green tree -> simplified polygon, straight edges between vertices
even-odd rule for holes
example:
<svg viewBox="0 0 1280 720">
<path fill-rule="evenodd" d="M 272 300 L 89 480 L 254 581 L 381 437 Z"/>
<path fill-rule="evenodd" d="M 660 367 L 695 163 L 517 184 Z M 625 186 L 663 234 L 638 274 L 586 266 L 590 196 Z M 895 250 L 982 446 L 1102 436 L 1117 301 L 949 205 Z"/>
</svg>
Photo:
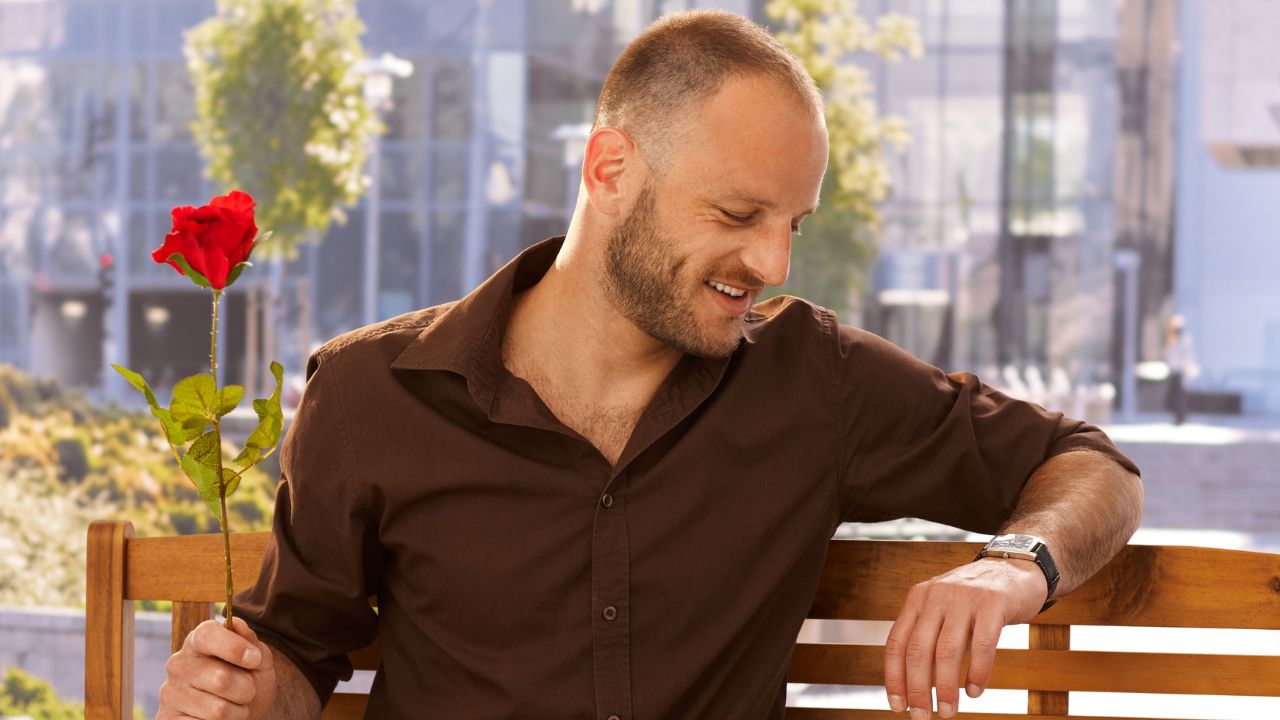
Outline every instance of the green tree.
<svg viewBox="0 0 1280 720">
<path fill-rule="evenodd" d="M 354 66 L 366 57 L 358 36 L 365 30 L 350 0 L 219 0 L 217 14 L 188 31 L 185 49 L 188 67 L 195 91 L 196 115 L 191 127 L 211 177 L 226 187 L 242 189 L 257 198 L 256 218 L 259 226 L 274 231 L 272 238 L 254 250 L 255 257 L 284 255 L 292 260 L 309 230 L 323 232 L 333 220 L 346 221 L 341 207 L 357 202 L 368 180 L 362 175 L 370 140 L 380 125 L 362 94 L 363 79 Z"/>
<path fill-rule="evenodd" d="M 900 151 L 908 144 L 909 136 L 902 118 L 882 116 L 871 96 L 872 86 L 866 70 L 850 62 L 850 55 L 871 52 L 887 60 L 898 60 L 905 55 L 920 56 L 922 49 L 914 18 L 893 14 L 880 15 L 874 25 L 860 14 L 857 0 L 770 0 L 765 7 L 779 40 L 799 57 L 823 93 L 831 154 L 820 197 L 820 210 L 804 223 L 802 234 L 793 244 L 790 281 L 780 290 L 805 297 L 840 312 L 851 310 L 853 297 L 864 288 L 866 269 L 875 257 L 880 218 L 877 207 L 889 191 L 890 179 L 881 152 L 886 143 Z"/>
<path fill-rule="evenodd" d="M 84 704 L 60 700 L 51 684 L 14 667 L 5 668 L 3 677 L 0 681 L 0 717 L 29 717 L 35 720 L 74 720 L 84 717 Z M 134 720 L 144 720 L 145 716 L 138 707 L 134 709 Z"/>
<path fill-rule="evenodd" d="M 271 238 L 254 250 L 254 258 L 277 262 L 296 259 L 301 242 L 322 236 L 332 221 L 345 222 L 344 208 L 358 201 L 368 183 L 363 171 L 371 138 L 383 128 L 363 95 L 363 76 L 355 68 L 366 56 L 359 39 L 365 28 L 355 13 L 354 0 L 218 0 L 216 14 L 186 33 L 185 55 L 195 94 L 195 117 L 190 128 L 207 166 L 207 175 L 221 184 L 224 192 L 234 188 L 246 191 L 257 200 L 256 217 L 259 227 L 275 231 Z M 256 337 L 250 334 L 246 344 L 253 369 L 257 355 Z M 245 390 L 251 396 L 256 388 L 256 371 L 251 371 Z M 257 307 L 275 308 L 279 298 L 270 303 L 258 299 Z M 271 343 L 274 327 L 265 334 Z"/>
</svg>

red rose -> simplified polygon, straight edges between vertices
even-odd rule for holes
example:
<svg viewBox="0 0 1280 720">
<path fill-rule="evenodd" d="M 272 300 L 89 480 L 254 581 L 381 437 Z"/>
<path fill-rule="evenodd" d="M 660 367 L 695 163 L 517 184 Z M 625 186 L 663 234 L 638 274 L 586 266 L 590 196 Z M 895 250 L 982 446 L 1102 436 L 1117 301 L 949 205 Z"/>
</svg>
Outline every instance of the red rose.
<svg viewBox="0 0 1280 720">
<path fill-rule="evenodd" d="M 161 247 L 152 252 L 155 262 L 169 264 L 201 286 L 221 290 L 234 281 L 242 268 L 236 267 L 248 259 L 258 232 L 254 218 L 255 200 L 246 193 L 237 190 L 225 195 L 213 197 L 208 205 L 195 208 L 186 205 L 172 209 L 173 227 Z"/>
</svg>

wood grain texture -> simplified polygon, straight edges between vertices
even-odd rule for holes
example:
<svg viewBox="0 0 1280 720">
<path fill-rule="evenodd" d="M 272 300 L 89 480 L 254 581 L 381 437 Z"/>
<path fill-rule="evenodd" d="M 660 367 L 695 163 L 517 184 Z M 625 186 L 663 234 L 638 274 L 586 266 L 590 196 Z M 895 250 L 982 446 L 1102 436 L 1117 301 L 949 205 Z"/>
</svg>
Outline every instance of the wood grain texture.
<svg viewBox="0 0 1280 720">
<path fill-rule="evenodd" d="M 807 708 L 787 708 L 785 716 L 786 720 L 906 720 L 907 713 L 896 713 L 886 710 Z M 1031 716 L 1019 714 L 981 713 L 969 713 L 961 711 L 955 716 L 960 720 L 1014 720 Z M 1090 716 L 1036 715 L 1034 720 L 1135 720 L 1132 718 Z"/>
<path fill-rule="evenodd" d="M 1030 632 L 1032 650 L 999 650 L 990 687 L 1029 690 L 1028 715 L 960 714 L 970 720 L 1007 720 L 1018 716 L 1042 720 L 1112 720 L 1067 716 L 1067 691 L 1188 693 L 1280 697 L 1280 657 L 1178 654 L 1081 652 L 1069 650 L 1071 624 L 1144 626 L 1280 629 L 1280 555 L 1184 547 L 1129 546 L 1094 578 L 1038 617 Z M 209 617 L 210 603 L 225 600 L 221 535 L 217 534 L 156 538 L 133 538 L 129 523 L 96 523 L 90 528 L 86 641 L 86 718 L 117 720 L 127 716 L 126 698 L 132 697 L 132 599 L 175 600 L 173 623 L 176 647 L 190 630 Z M 893 620 L 910 586 L 972 560 L 981 544 L 973 543 L 832 540 L 825 570 L 810 618 Z M 883 684 L 883 646 L 798 644 L 789 675 L 793 682 L 876 686 Z M 232 534 L 236 592 L 254 584 L 269 543 L 269 532 Z M 788 720 L 885 720 L 904 716 L 887 711 L 788 708 Z M 336 693 L 323 714 L 327 720 L 363 717 L 367 696 Z M 381 662 L 378 642 L 348 655 L 357 670 L 376 670 Z"/>
<path fill-rule="evenodd" d="M 334 693 L 322 713 L 322 720 L 361 720 L 364 716 L 368 696 L 362 694 L 340 693 Z"/>
<path fill-rule="evenodd" d="M 201 623 L 213 617 L 213 607 L 211 603 L 200 601 L 178 601 L 173 603 L 172 609 L 171 632 L 171 652 L 176 653 L 183 645 L 186 637 L 191 632 Z"/>
<path fill-rule="evenodd" d="M 89 720 L 119 720 L 133 715 L 134 619 L 134 603 L 125 600 L 123 589 L 127 572 L 125 542 L 134 534 L 131 523 L 119 521 L 93 521 L 88 529 L 87 550 L 85 649 L 85 717 Z"/>
<path fill-rule="evenodd" d="M 125 589 L 125 597 L 135 600 L 143 599 L 218 602 L 226 602 L 223 536 L 217 533 L 136 539 L 127 542 L 127 563 L 130 568 Z M 233 588 L 237 593 L 251 586 L 256 582 L 271 533 L 265 532 L 231 533 Z"/>
<path fill-rule="evenodd" d="M 1280 555 L 1243 551 L 1188 547 L 1129 545 L 1099 573 L 1038 617 L 1037 622 L 1046 624 L 1268 629 L 1280 629 Z M 828 553 L 827 562 L 809 617 L 820 619 L 894 620 L 908 590 L 916 584 L 972 560 L 982 544 L 930 541 L 925 552 L 915 541 L 832 540 Z"/>
<path fill-rule="evenodd" d="M 1033 650 L 1070 650 L 1070 626 L 1031 624 L 1029 628 L 1029 648 Z M 1050 715 L 1067 715 L 1069 711 L 1069 693 L 1034 690 L 1028 692 L 1028 714 L 1037 716 Z"/>
<path fill-rule="evenodd" d="M 1190 694 L 1212 694 L 1267 697 L 1280 697 L 1280 656 L 1255 656 L 1001 649 L 998 653 L 989 687 L 1003 689 Z M 792 660 L 788 681 L 820 684 L 883 685 L 884 647 L 877 645 L 797 643 Z"/>
</svg>

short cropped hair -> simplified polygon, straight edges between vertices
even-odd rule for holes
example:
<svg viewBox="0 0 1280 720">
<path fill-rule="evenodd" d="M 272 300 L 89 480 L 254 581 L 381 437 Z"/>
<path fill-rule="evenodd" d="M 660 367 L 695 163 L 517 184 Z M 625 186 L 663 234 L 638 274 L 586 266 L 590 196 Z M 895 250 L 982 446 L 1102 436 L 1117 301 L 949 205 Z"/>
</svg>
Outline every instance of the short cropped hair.
<svg viewBox="0 0 1280 720">
<path fill-rule="evenodd" d="M 592 131 L 602 127 L 615 127 L 631 135 L 655 174 L 661 174 L 668 142 L 672 134 L 679 135 L 689 117 L 719 90 L 728 77 L 761 74 L 775 79 L 820 118 L 823 111 L 822 95 L 799 59 L 789 51 L 765 28 L 739 15 L 719 10 L 696 10 L 670 14 L 653 22 L 625 48 L 606 77 L 596 108 Z"/>
</svg>

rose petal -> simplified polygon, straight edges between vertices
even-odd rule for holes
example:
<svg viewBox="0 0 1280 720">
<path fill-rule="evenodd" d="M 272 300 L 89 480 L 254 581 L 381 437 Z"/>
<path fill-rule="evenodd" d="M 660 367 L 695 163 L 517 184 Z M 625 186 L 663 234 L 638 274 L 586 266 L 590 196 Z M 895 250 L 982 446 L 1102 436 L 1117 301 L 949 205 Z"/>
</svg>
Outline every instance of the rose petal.
<svg viewBox="0 0 1280 720">
<path fill-rule="evenodd" d="M 202 272 L 208 280 L 211 286 L 215 289 L 221 290 L 225 287 L 230 268 L 226 256 L 214 248 L 210 248 L 206 254 L 207 270 Z"/>
<path fill-rule="evenodd" d="M 216 196 L 209 201 L 211 206 L 225 208 L 252 221 L 255 202 L 253 198 L 248 194 L 238 190 L 234 190 L 226 195 Z"/>
<path fill-rule="evenodd" d="M 168 257 L 174 253 L 179 251 L 179 241 L 180 232 L 176 231 L 167 234 L 161 246 L 155 249 L 152 254 L 153 260 L 160 264 L 170 264 L 181 273 L 183 272 L 176 264 L 168 261 Z"/>
</svg>

